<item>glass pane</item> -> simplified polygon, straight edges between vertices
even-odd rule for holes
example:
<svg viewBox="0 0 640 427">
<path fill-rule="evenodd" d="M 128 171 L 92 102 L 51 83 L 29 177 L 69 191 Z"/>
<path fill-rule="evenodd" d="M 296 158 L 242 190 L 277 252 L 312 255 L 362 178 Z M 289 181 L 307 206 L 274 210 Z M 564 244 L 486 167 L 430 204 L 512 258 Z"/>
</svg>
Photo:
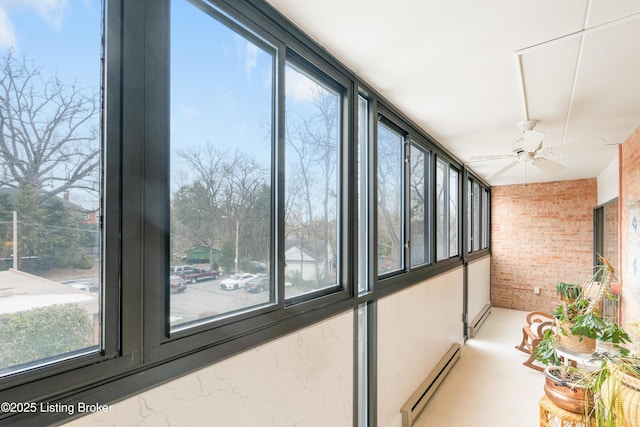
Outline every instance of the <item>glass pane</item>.
<svg viewBox="0 0 640 427">
<path fill-rule="evenodd" d="M 476 251 L 480 249 L 480 187 L 478 183 L 474 181 L 473 190 L 473 250 Z"/>
<path fill-rule="evenodd" d="M 459 191 L 458 187 L 459 177 L 459 172 L 453 169 L 450 169 L 449 176 L 449 258 L 458 255 L 458 232 L 459 234 L 458 219 L 459 215 L 458 210 L 458 203 L 459 205 L 458 197 Z"/>
<path fill-rule="evenodd" d="M 412 144 L 410 153 L 411 163 L 410 181 L 411 231 L 411 267 L 429 263 L 428 238 L 427 234 L 428 230 L 427 215 L 428 197 L 428 161 L 429 153 L 427 153 Z"/>
<path fill-rule="evenodd" d="M 274 53 L 250 38 L 233 31 L 186 1 L 172 1 L 171 20 L 171 222 L 170 249 L 171 271 L 167 272 L 167 285 L 170 289 L 170 323 L 174 327 L 202 319 L 219 316 L 272 302 L 275 298 L 270 251 L 271 232 L 272 122 Z"/>
<path fill-rule="evenodd" d="M 403 267 L 403 238 L 401 230 L 402 224 L 402 196 L 403 158 L 402 153 L 403 137 L 379 122 L 377 147 L 378 151 L 378 174 L 377 179 L 378 209 L 378 262 L 377 275 L 399 270 Z"/>
<path fill-rule="evenodd" d="M 340 95 L 291 65 L 287 63 L 285 82 L 286 97 L 285 202 L 285 297 L 290 297 L 337 285 L 337 267 L 338 161 L 340 126 Z"/>
<path fill-rule="evenodd" d="M 489 215 L 489 194 L 488 190 L 483 188 L 482 219 L 483 226 L 482 229 L 482 239 L 481 248 L 484 249 L 488 248 L 489 226 L 490 222 Z"/>
<path fill-rule="evenodd" d="M 467 208 L 466 212 L 467 218 L 467 252 L 472 252 L 473 248 L 472 236 L 473 222 L 473 211 L 472 207 L 473 195 L 473 182 L 470 178 L 467 182 L 466 192 L 467 198 Z"/>
<path fill-rule="evenodd" d="M 447 203 L 447 191 L 445 178 L 447 175 L 448 165 L 438 158 L 436 161 L 436 231 L 436 254 L 437 260 L 448 259 L 448 248 L 449 238 L 447 226 L 448 224 L 448 218 L 446 217 Z"/>
<path fill-rule="evenodd" d="M 100 123 L 102 2 L 97 0 L 61 2 L 0 2 L 0 156 L 0 234 L 4 243 L 0 250 L 0 375 L 99 350 L 101 343 L 101 305 L 100 158 L 101 154 Z"/>
<path fill-rule="evenodd" d="M 358 274 L 358 293 L 369 291 L 367 268 L 369 256 L 367 240 L 368 232 L 368 208 L 367 197 L 368 193 L 367 184 L 367 165 L 369 140 L 368 129 L 368 103 L 366 99 L 360 96 L 358 102 L 358 161 L 358 170 L 357 174 L 358 184 L 358 235 L 357 239 L 358 245 L 358 262 L 361 268 L 357 268 Z"/>
</svg>

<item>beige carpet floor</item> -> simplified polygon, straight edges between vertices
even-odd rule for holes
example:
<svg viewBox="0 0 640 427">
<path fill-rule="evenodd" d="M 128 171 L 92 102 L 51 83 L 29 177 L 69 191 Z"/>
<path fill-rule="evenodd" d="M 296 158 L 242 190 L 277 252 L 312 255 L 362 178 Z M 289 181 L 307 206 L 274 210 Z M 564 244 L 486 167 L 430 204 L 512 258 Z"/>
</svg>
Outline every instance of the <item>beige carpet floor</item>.
<svg viewBox="0 0 640 427">
<path fill-rule="evenodd" d="M 521 329 L 524 324 L 527 312 L 497 308 L 493 308 L 490 314 L 474 338 L 468 340 L 463 347 L 460 360 L 455 365 L 416 421 L 415 427 L 539 427 L 539 410 L 538 403 L 544 392 L 544 374 L 522 365 L 528 356 L 514 348 L 521 341 Z"/>
</svg>

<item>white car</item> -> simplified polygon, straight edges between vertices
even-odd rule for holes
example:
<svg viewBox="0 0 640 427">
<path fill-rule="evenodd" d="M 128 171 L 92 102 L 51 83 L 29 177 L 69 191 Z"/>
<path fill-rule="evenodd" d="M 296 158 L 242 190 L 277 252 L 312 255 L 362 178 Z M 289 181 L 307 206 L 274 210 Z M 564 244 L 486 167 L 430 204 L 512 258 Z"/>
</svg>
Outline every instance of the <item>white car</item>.
<svg viewBox="0 0 640 427">
<path fill-rule="evenodd" d="M 256 275 L 247 273 L 239 273 L 233 275 L 228 278 L 223 280 L 220 284 L 221 289 L 231 290 L 235 290 L 244 287 L 245 283 L 254 278 L 257 277 Z"/>
</svg>

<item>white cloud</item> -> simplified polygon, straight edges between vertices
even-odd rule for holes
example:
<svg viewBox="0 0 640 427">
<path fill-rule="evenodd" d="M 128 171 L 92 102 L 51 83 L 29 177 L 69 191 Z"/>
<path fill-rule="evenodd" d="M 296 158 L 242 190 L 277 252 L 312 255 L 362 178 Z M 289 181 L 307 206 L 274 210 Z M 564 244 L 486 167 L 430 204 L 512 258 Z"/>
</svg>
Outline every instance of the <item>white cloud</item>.
<svg viewBox="0 0 640 427">
<path fill-rule="evenodd" d="M 67 0 L 3 0 L 0 10 L 0 47 L 8 48 L 9 47 L 17 47 L 16 36 L 15 30 L 8 11 L 19 8 L 34 10 L 40 17 L 43 21 L 56 30 L 60 29 L 64 20 L 65 11 L 67 4 Z"/>
<path fill-rule="evenodd" d="M 180 111 L 182 115 L 186 120 L 191 121 L 192 121 L 199 118 L 200 116 L 200 111 L 195 108 L 185 105 L 181 105 L 180 107 Z"/>
<path fill-rule="evenodd" d="M 60 29 L 61 26 L 64 19 L 64 13 L 66 6 L 68 0 L 22 0 L 18 2 L 25 6 L 35 8 L 37 12 L 43 20 L 56 29 Z"/>
<path fill-rule="evenodd" d="M 15 34 L 14 30 L 13 25 L 4 9 L 0 8 L 0 48 L 9 48 L 16 47 L 16 43 Z"/>
<path fill-rule="evenodd" d="M 312 80 L 303 74 L 291 67 L 287 67 L 286 70 L 287 75 L 286 78 L 285 93 L 286 97 L 295 102 L 307 102 L 312 100 L 314 91 L 317 91 L 318 85 Z"/>
<path fill-rule="evenodd" d="M 257 66 L 257 61 L 258 47 L 253 44 L 247 41 L 246 46 L 245 69 L 245 73 L 247 78 L 251 77 L 252 70 Z"/>
</svg>

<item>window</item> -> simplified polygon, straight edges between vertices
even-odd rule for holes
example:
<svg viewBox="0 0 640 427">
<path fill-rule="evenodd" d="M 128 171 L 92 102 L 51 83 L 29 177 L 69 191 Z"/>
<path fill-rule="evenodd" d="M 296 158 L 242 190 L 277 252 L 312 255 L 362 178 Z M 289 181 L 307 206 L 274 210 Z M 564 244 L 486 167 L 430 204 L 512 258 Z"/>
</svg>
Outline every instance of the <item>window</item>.
<svg viewBox="0 0 640 427">
<path fill-rule="evenodd" d="M 378 162 L 377 175 L 377 190 L 378 202 L 377 211 L 378 219 L 377 224 L 378 240 L 377 244 L 378 250 L 378 275 L 401 270 L 404 266 L 404 237 L 402 232 L 403 222 L 403 166 L 404 161 L 403 154 L 404 137 L 383 123 L 379 121 L 377 135 L 377 158 Z"/>
<path fill-rule="evenodd" d="M 458 255 L 459 214 L 458 210 L 459 202 L 459 195 L 458 186 L 460 173 L 441 158 L 436 158 L 436 224 L 437 234 L 436 238 L 437 258 L 438 261 L 450 258 Z"/>
<path fill-rule="evenodd" d="M 358 282 L 358 292 L 363 293 L 370 290 L 369 277 L 367 273 L 368 268 L 364 267 L 368 265 L 369 249 L 368 239 L 369 231 L 368 215 L 369 209 L 368 171 L 369 149 L 369 103 L 363 96 L 359 96 L 358 101 L 358 127 L 357 150 L 357 175 L 358 207 L 357 205 L 358 219 L 357 239 L 358 245 L 358 263 L 362 268 L 357 269 L 359 273 Z"/>
<path fill-rule="evenodd" d="M 429 191 L 429 175 L 431 154 L 416 144 L 412 144 L 410 150 L 410 217 L 410 230 L 411 266 L 413 267 L 426 264 L 431 262 L 430 253 L 430 247 L 429 220 L 430 216 Z"/>
<path fill-rule="evenodd" d="M 458 251 L 459 220 L 459 212 L 458 208 L 459 204 L 459 179 L 460 173 L 450 166 L 449 171 L 449 223 L 448 227 L 449 233 L 449 257 L 458 256 Z"/>
<path fill-rule="evenodd" d="M 466 190 L 467 200 L 467 223 L 468 227 L 467 238 L 467 250 L 469 253 L 488 248 L 490 227 L 489 208 L 489 191 L 476 180 L 469 178 L 467 182 Z"/>
<path fill-rule="evenodd" d="M 289 61 L 285 71 L 286 114 L 285 185 L 285 294 L 287 298 L 336 286 L 337 282 L 338 238 L 338 181 L 339 173 L 338 154 L 340 146 L 340 93 L 306 73 Z"/>
<path fill-rule="evenodd" d="M 482 226 L 482 230 L 481 237 L 482 235 L 481 249 L 488 249 L 488 244 L 490 229 L 490 224 L 489 201 L 489 193 L 488 189 L 484 188 L 482 190 L 482 219 L 483 217 Z"/>
<path fill-rule="evenodd" d="M 171 209 L 170 260 L 172 267 L 187 264 L 187 269 L 198 269 L 196 274 L 181 270 L 174 273 L 187 281 L 187 286 L 177 286 L 168 273 L 166 279 L 170 286 L 170 323 L 174 328 L 212 317 L 217 317 L 274 301 L 275 277 L 271 259 L 272 225 L 273 140 L 274 69 L 276 50 L 257 38 L 239 29 L 226 26 L 186 1 L 171 1 L 171 148 L 170 191 Z"/>
<path fill-rule="evenodd" d="M 477 182 L 474 182 L 472 191 L 473 197 L 473 226 L 472 231 L 473 251 L 476 251 L 480 249 L 480 237 L 481 223 L 480 221 L 481 217 L 480 200 L 481 202 L 480 187 Z"/>
<path fill-rule="evenodd" d="M 473 235 L 472 231 L 474 222 L 473 221 L 473 182 L 472 178 L 467 180 L 466 193 L 467 201 L 466 206 L 467 228 L 467 252 L 470 253 L 473 251 Z"/>
<path fill-rule="evenodd" d="M 0 376 L 36 367 L 42 367 L 84 355 L 98 355 L 103 346 L 101 204 L 101 107 L 102 1 L 94 0 L 41 7 L 34 2 L 9 2 L 0 6 L 0 15 L 4 18 L 0 38 L 0 155 L 0 234 L 4 243 L 0 249 L 0 334 L 4 343 L 0 347 Z"/>
</svg>

